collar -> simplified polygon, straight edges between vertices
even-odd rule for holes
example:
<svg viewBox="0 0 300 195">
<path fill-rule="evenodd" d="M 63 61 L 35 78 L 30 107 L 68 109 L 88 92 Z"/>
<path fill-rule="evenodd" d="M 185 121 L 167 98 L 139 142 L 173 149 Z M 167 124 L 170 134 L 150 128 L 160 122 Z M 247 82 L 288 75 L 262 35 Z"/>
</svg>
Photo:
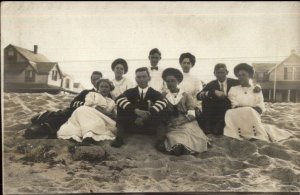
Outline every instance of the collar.
<svg viewBox="0 0 300 195">
<path fill-rule="evenodd" d="M 183 96 L 184 91 L 183 90 L 179 88 L 179 92 L 177 93 L 176 97 L 173 95 L 174 94 L 169 91 L 171 90 L 167 90 L 166 100 L 167 98 L 169 102 L 173 105 L 177 105 L 182 98 Z"/>
<path fill-rule="evenodd" d="M 219 84 L 227 84 L 227 78 L 222 82 L 221 82 L 218 80 L 217 80 Z"/>
<path fill-rule="evenodd" d="M 138 85 L 139 94 L 141 94 L 142 90 L 143 90 L 143 94 L 146 94 L 149 88 L 149 86 L 143 89 L 139 87 Z"/>
</svg>

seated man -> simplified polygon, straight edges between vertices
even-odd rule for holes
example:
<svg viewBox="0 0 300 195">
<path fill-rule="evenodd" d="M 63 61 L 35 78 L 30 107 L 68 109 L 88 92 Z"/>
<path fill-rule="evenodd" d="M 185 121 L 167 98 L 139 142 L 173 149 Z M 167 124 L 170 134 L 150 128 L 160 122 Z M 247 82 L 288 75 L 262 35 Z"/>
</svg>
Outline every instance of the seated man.
<svg viewBox="0 0 300 195">
<path fill-rule="evenodd" d="M 56 137 L 56 133 L 59 129 L 69 118 L 72 114 L 74 110 L 80 106 L 84 105 L 86 95 L 90 92 L 98 90 L 95 88 L 96 84 L 97 81 L 102 78 L 102 73 L 98 71 L 94 71 L 91 76 L 91 83 L 93 84 L 94 88 L 89 90 L 84 90 L 77 96 L 74 99 L 71 103 L 69 108 L 62 110 L 61 110 L 54 112 L 47 111 L 35 116 L 31 120 L 32 124 L 31 125 L 27 130 L 26 128 L 25 135 L 23 135 L 27 138 L 33 138 L 43 136 L 54 138 Z"/>
<path fill-rule="evenodd" d="M 124 132 L 134 133 L 149 134 L 153 134 L 157 133 L 158 141 L 157 143 L 163 139 L 165 127 L 164 112 L 167 105 L 167 100 L 163 98 L 162 94 L 152 88 L 148 86 L 148 84 L 151 78 L 148 70 L 145 66 L 141 68 L 139 68 L 135 71 L 136 75 L 136 81 L 138 86 L 127 90 L 121 95 L 116 99 L 117 109 L 117 135 L 115 140 L 111 144 L 111 146 L 116 147 L 121 147 L 124 143 Z"/>
<path fill-rule="evenodd" d="M 197 119 L 199 124 L 206 134 L 211 133 L 217 135 L 222 135 L 225 124 L 224 119 L 226 111 L 231 108 L 231 103 L 227 96 L 229 91 L 231 87 L 239 85 L 239 81 L 237 79 L 227 78 L 228 72 L 227 68 L 225 64 L 220 63 L 215 65 L 214 70 L 214 75 L 216 76 L 216 80 L 211 81 L 204 87 L 202 91 L 197 94 L 197 99 L 202 101 L 202 112 L 201 116 Z M 257 93 L 261 91 L 260 87 L 256 86 L 253 91 Z"/>
</svg>

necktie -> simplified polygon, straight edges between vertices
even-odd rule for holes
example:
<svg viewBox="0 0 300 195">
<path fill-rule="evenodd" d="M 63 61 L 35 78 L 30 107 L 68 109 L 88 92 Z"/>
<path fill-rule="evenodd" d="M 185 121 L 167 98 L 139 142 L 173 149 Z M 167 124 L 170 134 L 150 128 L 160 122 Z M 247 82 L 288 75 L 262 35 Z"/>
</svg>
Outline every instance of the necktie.
<svg viewBox="0 0 300 195">
<path fill-rule="evenodd" d="M 220 88 L 223 93 L 224 91 L 224 87 L 222 82 L 221 84 L 221 88 Z"/>
<path fill-rule="evenodd" d="M 151 67 L 151 70 L 158 70 L 158 69 L 157 65 L 156 67 Z"/>
<path fill-rule="evenodd" d="M 141 98 L 141 102 L 143 99 L 143 91 L 142 89 L 140 100 Z"/>
</svg>

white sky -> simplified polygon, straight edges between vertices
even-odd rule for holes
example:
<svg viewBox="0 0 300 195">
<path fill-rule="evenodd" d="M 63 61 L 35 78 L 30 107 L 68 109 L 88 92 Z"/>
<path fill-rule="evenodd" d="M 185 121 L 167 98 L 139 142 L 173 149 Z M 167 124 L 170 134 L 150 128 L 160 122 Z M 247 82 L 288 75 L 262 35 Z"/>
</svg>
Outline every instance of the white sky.
<svg viewBox="0 0 300 195">
<path fill-rule="evenodd" d="M 80 82 L 87 88 L 91 87 L 89 79 L 90 73 L 94 70 L 101 70 L 106 77 L 113 77 L 109 67 L 113 59 L 120 57 L 128 59 L 130 70 L 129 77 L 133 76 L 133 72 L 136 67 L 148 65 L 147 57 L 150 49 L 156 47 L 161 50 L 163 59 L 161 65 L 178 67 L 178 59 L 181 53 L 190 52 L 198 58 L 197 62 L 192 72 L 207 81 L 213 78 L 212 71 L 216 62 L 225 62 L 231 68 L 239 62 L 273 61 L 280 61 L 290 54 L 291 49 L 295 49 L 300 54 L 300 2 L 3 2 L 1 6 L 1 52 L 9 43 L 28 49 L 33 49 L 33 45 L 38 45 L 39 51 L 53 61 L 58 62 L 63 72 L 73 75 L 76 81 Z"/>
</svg>

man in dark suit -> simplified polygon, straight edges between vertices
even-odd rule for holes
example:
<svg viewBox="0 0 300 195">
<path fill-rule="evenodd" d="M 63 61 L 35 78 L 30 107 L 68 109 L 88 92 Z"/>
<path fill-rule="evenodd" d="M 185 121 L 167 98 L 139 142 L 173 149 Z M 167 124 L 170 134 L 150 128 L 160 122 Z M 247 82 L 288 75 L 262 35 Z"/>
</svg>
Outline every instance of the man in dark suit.
<svg viewBox="0 0 300 195">
<path fill-rule="evenodd" d="M 228 72 L 227 68 L 225 64 L 220 63 L 215 65 L 214 70 L 214 74 L 217 79 L 212 81 L 205 86 L 202 91 L 197 94 L 197 99 L 202 101 L 202 113 L 198 119 L 199 124 L 206 134 L 212 133 L 216 135 L 222 135 L 224 127 L 225 127 L 225 123 L 224 119 L 226 111 L 231 108 L 231 101 L 226 97 L 231 87 L 239 85 L 239 81 L 237 79 L 227 78 Z M 260 87 L 256 86 L 255 92 L 260 92 Z"/>
<path fill-rule="evenodd" d="M 145 66 L 136 70 L 136 81 L 138 85 L 137 87 L 126 90 L 125 92 L 116 99 L 117 109 L 117 135 L 115 140 L 111 144 L 111 146 L 116 147 L 120 147 L 124 144 L 124 140 L 123 142 L 125 132 L 131 133 L 152 134 L 157 133 L 158 143 L 163 139 L 164 134 L 165 130 L 164 117 L 165 109 L 167 106 L 167 100 L 163 97 L 161 93 L 148 86 L 148 84 L 151 78 L 148 70 Z"/>
<path fill-rule="evenodd" d="M 83 90 L 80 94 L 75 97 L 71 103 L 69 108 L 62 110 L 61 110 L 54 112 L 47 111 L 42 113 L 42 114 L 37 115 L 31 119 L 32 124 L 25 132 L 25 137 L 30 138 L 39 137 L 39 135 L 43 135 L 44 134 L 49 137 L 54 138 L 56 137 L 56 133 L 59 129 L 69 118 L 72 114 L 74 110 L 80 106 L 84 105 L 86 95 L 90 92 L 96 91 L 96 81 L 102 78 L 102 73 L 98 71 L 94 71 L 91 76 L 91 83 L 94 85 L 93 89 L 85 90 Z"/>
</svg>

